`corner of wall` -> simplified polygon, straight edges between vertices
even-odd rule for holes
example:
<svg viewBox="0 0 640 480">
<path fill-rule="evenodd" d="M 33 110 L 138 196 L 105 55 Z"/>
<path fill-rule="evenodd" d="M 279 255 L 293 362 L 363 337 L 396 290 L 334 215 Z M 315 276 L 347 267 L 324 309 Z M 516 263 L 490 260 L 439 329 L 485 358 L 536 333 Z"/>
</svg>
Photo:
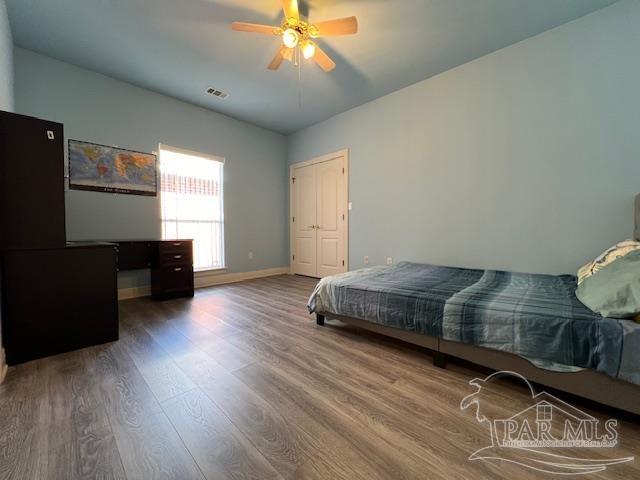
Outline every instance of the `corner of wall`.
<svg viewBox="0 0 640 480">
<path fill-rule="evenodd" d="M 13 42 L 5 0 L 0 0 L 0 109 L 10 111 L 14 111 L 14 75 Z M 6 363 L 5 351 L 2 346 L 2 339 L 0 334 L 0 384 L 4 381 L 8 367 Z"/>
</svg>

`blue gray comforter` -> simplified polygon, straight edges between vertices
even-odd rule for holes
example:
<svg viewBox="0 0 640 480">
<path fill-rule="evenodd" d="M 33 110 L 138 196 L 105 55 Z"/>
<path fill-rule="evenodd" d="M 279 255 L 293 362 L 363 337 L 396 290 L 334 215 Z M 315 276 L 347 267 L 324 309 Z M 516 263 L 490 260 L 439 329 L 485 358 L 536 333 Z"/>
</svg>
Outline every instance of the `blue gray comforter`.
<svg viewBox="0 0 640 480">
<path fill-rule="evenodd" d="M 526 358 L 539 367 L 557 371 L 569 371 L 589 368 L 640 385 L 640 324 L 627 320 L 604 318 L 588 309 L 575 296 L 576 278 L 569 275 L 555 276 L 466 269 L 402 262 L 392 267 L 374 267 L 325 278 L 320 281 L 310 298 L 308 306 L 310 312 L 333 313 L 441 338 L 509 352 Z"/>
</svg>

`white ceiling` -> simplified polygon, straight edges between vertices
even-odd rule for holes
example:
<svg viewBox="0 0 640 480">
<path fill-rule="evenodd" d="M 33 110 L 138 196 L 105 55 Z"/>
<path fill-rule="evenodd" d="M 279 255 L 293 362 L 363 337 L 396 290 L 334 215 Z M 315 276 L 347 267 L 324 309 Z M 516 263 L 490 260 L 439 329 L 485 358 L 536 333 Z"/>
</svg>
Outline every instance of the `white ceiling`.
<svg viewBox="0 0 640 480">
<path fill-rule="evenodd" d="M 334 37 L 319 42 L 338 64 L 332 73 L 324 73 L 314 63 L 304 63 L 301 84 L 293 65 L 285 62 L 276 73 L 265 68 L 279 46 L 279 38 L 231 31 L 229 26 L 232 20 L 279 25 L 283 17 L 278 0 L 6 0 L 16 45 L 283 133 L 290 133 L 371 100 L 439 73 L 609 5 L 617 0 L 309 0 L 300 7 L 314 21 L 357 15 L 360 31 L 356 36 Z M 210 85 L 226 92 L 231 96 L 223 102 L 204 93 Z M 302 105 L 297 100 L 301 87 Z"/>
</svg>

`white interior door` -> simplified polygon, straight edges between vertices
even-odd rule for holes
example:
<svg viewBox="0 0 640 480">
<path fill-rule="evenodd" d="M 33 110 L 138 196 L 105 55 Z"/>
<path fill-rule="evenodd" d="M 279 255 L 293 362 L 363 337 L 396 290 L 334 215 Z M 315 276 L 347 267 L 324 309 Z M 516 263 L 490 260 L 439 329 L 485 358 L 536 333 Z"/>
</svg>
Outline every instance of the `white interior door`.
<svg viewBox="0 0 640 480">
<path fill-rule="evenodd" d="M 291 167 L 292 182 L 291 187 L 291 242 L 292 256 L 291 269 L 292 273 L 315 277 L 322 277 L 348 271 L 348 252 L 347 248 L 348 234 L 348 151 L 344 150 Z"/>
<path fill-rule="evenodd" d="M 292 209 L 293 221 L 292 225 L 294 233 L 293 238 L 293 273 L 310 276 L 316 276 L 317 264 L 316 239 L 316 175 L 315 164 L 294 169 L 294 178 L 292 186 L 293 192 L 293 202 Z"/>
<path fill-rule="evenodd" d="M 315 165 L 316 189 L 316 252 L 317 259 L 316 276 L 322 277 L 346 271 L 346 267 L 344 259 L 344 226 L 345 202 L 343 198 L 343 172 L 344 158 L 341 157 L 324 162 Z"/>
</svg>

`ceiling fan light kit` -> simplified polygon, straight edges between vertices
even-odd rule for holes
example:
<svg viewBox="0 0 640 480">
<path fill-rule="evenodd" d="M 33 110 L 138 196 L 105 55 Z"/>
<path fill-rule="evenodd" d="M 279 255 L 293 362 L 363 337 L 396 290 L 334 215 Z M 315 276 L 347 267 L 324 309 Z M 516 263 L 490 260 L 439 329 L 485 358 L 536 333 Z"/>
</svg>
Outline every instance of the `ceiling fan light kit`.
<svg viewBox="0 0 640 480">
<path fill-rule="evenodd" d="M 288 28 L 283 31 L 282 37 L 284 45 L 289 48 L 294 48 L 298 45 L 300 38 L 299 33 L 295 30 L 291 28 Z"/>
<path fill-rule="evenodd" d="M 311 41 L 309 40 L 304 43 L 301 47 L 302 52 L 304 59 L 308 59 L 312 58 L 315 54 L 316 48 L 315 44 Z"/>
<path fill-rule="evenodd" d="M 282 45 L 268 66 L 269 70 L 277 70 L 285 59 L 296 63 L 301 54 L 305 59 L 312 59 L 326 72 L 333 70 L 337 64 L 312 40 L 326 36 L 348 35 L 357 33 L 358 26 L 356 17 L 348 17 L 340 19 L 325 21 L 312 24 L 300 19 L 297 0 L 281 0 L 285 18 L 281 26 L 277 27 L 239 22 L 232 23 L 232 29 L 236 31 L 251 32 L 272 35 L 281 36 Z"/>
</svg>

